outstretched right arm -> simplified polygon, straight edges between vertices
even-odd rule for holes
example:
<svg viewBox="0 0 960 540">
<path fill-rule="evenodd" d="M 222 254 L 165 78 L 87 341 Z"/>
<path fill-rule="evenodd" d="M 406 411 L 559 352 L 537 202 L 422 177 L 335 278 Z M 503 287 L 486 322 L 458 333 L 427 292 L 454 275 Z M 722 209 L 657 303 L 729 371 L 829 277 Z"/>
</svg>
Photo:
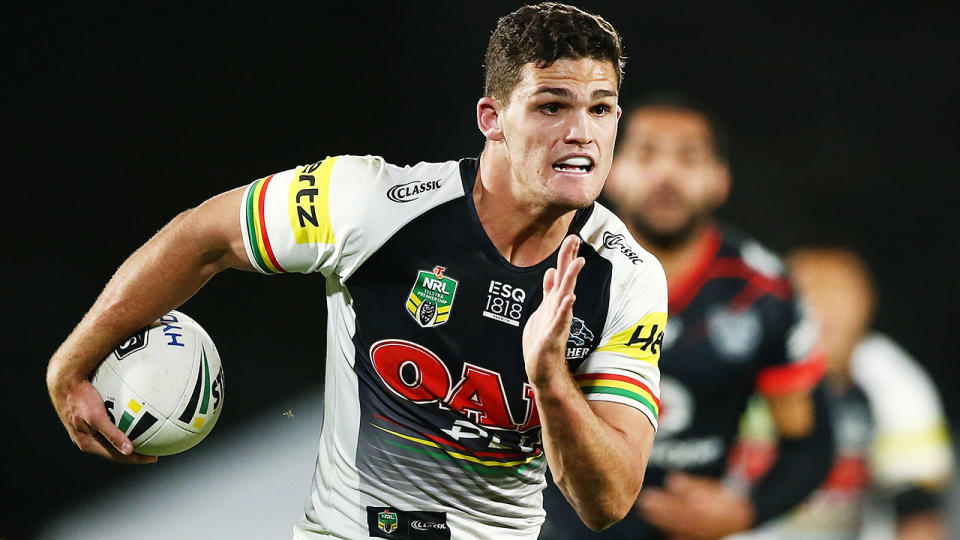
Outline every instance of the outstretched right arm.
<svg viewBox="0 0 960 540">
<path fill-rule="evenodd" d="M 118 461 L 137 463 L 153 462 L 157 458 L 132 453 L 132 443 L 108 418 L 99 394 L 88 378 L 109 352 L 128 336 L 188 300 L 215 274 L 227 268 L 253 270 L 245 253 L 239 213 L 244 188 L 238 188 L 212 198 L 197 207 L 181 213 L 129 257 L 111 278 L 91 308 L 50 359 L 46 380 L 52 402 L 71 438 L 81 450 Z"/>
</svg>

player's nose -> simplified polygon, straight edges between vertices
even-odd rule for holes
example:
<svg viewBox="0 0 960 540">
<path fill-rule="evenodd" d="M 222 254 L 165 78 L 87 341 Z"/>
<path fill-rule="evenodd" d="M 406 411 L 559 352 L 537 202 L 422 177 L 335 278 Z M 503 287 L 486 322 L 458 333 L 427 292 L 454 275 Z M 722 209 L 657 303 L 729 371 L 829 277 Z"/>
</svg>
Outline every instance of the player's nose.
<svg viewBox="0 0 960 540">
<path fill-rule="evenodd" d="M 593 138 L 590 119 L 588 111 L 577 111 L 567 116 L 567 121 L 564 142 L 581 146 L 589 144 L 593 142 Z"/>
</svg>

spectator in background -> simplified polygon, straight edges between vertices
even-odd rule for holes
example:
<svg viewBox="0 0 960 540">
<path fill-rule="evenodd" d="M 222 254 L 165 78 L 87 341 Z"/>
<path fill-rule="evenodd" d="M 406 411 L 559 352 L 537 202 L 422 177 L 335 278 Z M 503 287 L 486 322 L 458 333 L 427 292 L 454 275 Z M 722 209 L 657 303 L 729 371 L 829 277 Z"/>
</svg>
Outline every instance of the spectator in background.
<svg viewBox="0 0 960 540">
<path fill-rule="evenodd" d="M 948 538 L 941 502 L 952 472 L 953 461 L 946 421 L 936 388 L 922 366 L 887 336 L 870 328 L 878 299 L 873 279 L 865 261 L 852 250 L 840 247 L 799 247 L 786 259 L 798 286 L 820 323 L 823 343 L 828 357 L 828 387 L 832 407 L 837 457 L 828 479 L 803 506 L 744 538 L 817 539 L 875 538 L 884 529 L 870 524 L 868 507 L 873 503 L 885 508 L 874 515 L 895 515 L 895 537 L 900 539 L 923 540 Z M 744 423 L 744 439 L 734 466 L 748 478 L 762 472 L 774 449 L 767 444 L 767 411 L 759 399 L 751 406 Z"/>
<path fill-rule="evenodd" d="M 660 425 L 648 466 L 644 489 L 631 515 L 596 538 L 716 538 L 757 525 L 794 507 L 826 478 L 832 459 L 832 439 L 824 393 L 818 384 L 825 369 L 825 359 L 816 346 L 815 325 L 804 318 L 780 260 L 751 238 L 715 221 L 711 214 L 726 201 L 730 183 L 725 137 L 715 118 L 703 106 L 686 97 L 671 94 L 649 97 L 625 112 L 614 162 L 604 193 L 637 241 L 660 260 L 668 277 L 670 320 L 663 339 Z M 748 399 L 756 390 L 769 398 L 780 440 L 778 460 L 748 494 L 739 492 L 723 483 L 729 453 Z M 587 538 L 588 533 L 555 488 L 544 493 L 547 519 L 541 539 Z M 604 242 L 613 245 L 619 240 L 611 234 Z"/>
</svg>

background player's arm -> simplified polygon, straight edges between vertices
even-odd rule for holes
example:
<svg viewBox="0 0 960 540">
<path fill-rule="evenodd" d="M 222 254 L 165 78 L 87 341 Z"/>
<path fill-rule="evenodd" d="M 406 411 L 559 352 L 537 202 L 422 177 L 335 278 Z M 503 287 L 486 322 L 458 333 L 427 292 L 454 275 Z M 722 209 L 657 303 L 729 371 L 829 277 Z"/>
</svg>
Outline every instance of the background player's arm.
<svg viewBox="0 0 960 540">
<path fill-rule="evenodd" d="M 568 237 L 561 247 L 556 270 L 548 270 L 544 280 L 544 300 L 525 326 L 523 338 L 524 355 L 528 377 L 535 390 L 535 397 L 541 422 L 545 450 L 552 476 L 559 487 L 586 524 L 593 529 L 602 529 L 622 519 L 630 509 L 639 492 L 654 436 L 653 426 L 643 413 L 625 405 L 608 402 L 588 402 L 571 375 L 565 359 L 566 344 L 572 320 L 573 293 L 577 276 L 584 263 L 584 259 L 576 257 L 579 241 L 576 237 Z"/>
<path fill-rule="evenodd" d="M 239 219 L 239 212 L 243 188 L 238 188 L 210 199 L 198 207 L 181 213 L 127 259 L 109 281 L 91 308 L 51 358 L 48 366 L 46 380 L 52 402 L 71 438 L 81 450 L 119 461 L 138 463 L 154 462 L 156 457 L 132 454 L 132 443 L 108 418 L 100 396 L 88 378 L 106 355 L 126 337 L 187 300 L 215 274 L 229 267 L 253 270 L 245 254 Z"/>
</svg>

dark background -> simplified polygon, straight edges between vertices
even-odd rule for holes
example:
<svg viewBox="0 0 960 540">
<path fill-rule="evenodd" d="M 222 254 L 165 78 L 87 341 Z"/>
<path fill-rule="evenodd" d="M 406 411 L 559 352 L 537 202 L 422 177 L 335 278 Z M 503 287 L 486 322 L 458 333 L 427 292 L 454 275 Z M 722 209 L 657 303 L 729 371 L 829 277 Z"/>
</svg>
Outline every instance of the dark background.
<svg viewBox="0 0 960 540">
<path fill-rule="evenodd" d="M 7 498 L 0 527 L 3 538 L 28 538 L 48 514 L 139 471 L 82 454 L 70 442 L 47 399 L 43 373 L 47 360 L 125 257 L 180 211 L 222 191 L 274 172 L 340 153 L 377 154 L 398 165 L 478 155 L 483 139 L 475 125 L 475 100 L 482 95 L 482 56 L 495 20 L 519 3 L 424 2 L 391 5 L 328 3 L 321 7 L 126 7 L 119 9 L 47 6 L 10 14 L 6 64 L 7 191 L 5 269 L 4 455 L 2 481 Z M 716 108 L 732 135 L 734 191 L 721 215 L 777 250 L 815 229 L 861 239 L 877 275 L 883 297 L 877 324 L 915 354 L 936 378 L 954 426 L 960 418 L 954 301 L 958 300 L 956 231 L 957 177 L 957 47 L 951 14 L 904 4 L 735 6 L 729 3 L 579 3 L 609 19 L 623 35 L 628 61 L 622 102 L 649 90 L 676 89 L 692 93 Z M 304 275 L 273 278 L 228 271 L 181 308 L 207 328 L 223 356 L 230 396 L 213 438 L 320 379 L 324 328 L 323 283 Z"/>
</svg>

